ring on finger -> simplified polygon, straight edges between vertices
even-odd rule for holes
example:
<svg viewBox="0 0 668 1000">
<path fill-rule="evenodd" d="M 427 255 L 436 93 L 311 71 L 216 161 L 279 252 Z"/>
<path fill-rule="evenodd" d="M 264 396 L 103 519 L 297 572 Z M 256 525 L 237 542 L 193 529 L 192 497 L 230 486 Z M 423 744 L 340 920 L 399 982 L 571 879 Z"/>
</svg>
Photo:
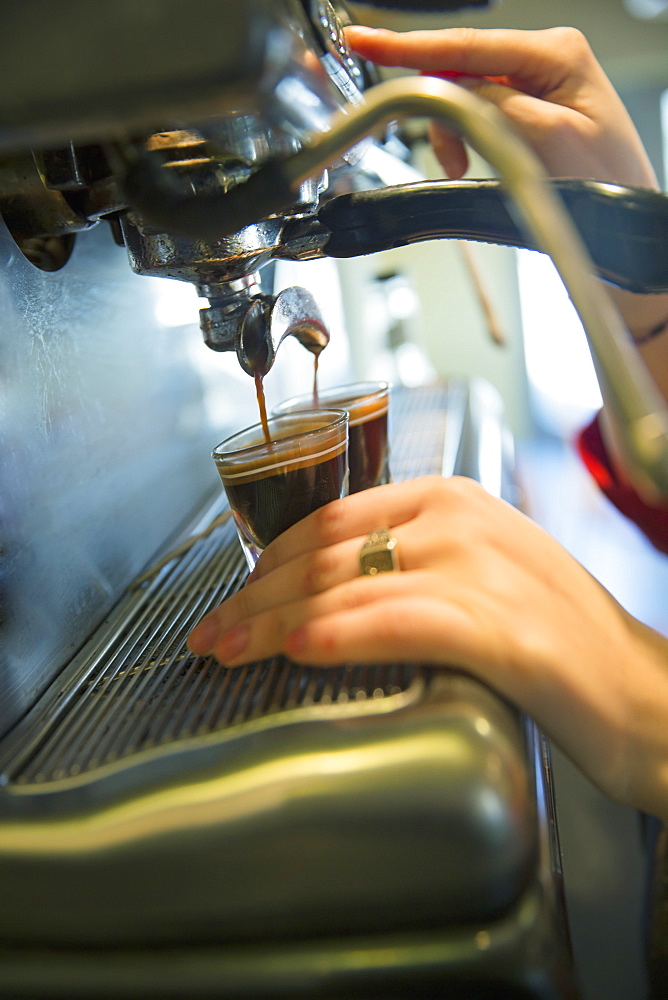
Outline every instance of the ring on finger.
<svg viewBox="0 0 668 1000">
<path fill-rule="evenodd" d="M 359 563 L 361 575 L 375 576 L 381 573 L 400 570 L 397 548 L 397 539 L 384 529 L 380 529 L 370 533 L 361 548 L 359 555 Z"/>
</svg>

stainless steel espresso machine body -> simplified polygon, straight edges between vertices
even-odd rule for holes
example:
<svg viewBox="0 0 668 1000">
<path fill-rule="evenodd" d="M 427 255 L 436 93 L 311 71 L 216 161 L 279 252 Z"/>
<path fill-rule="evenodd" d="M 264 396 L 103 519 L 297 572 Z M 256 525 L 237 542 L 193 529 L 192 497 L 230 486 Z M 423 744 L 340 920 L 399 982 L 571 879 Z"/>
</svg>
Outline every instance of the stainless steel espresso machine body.
<svg viewBox="0 0 668 1000">
<path fill-rule="evenodd" d="M 564 239 L 564 274 L 591 329 L 601 376 L 619 411 L 622 449 L 652 488 L 661 489 L 662 417 L 644 435 L 623 429 L 649 426 L 637 392 L 620 382 L 618 358 L 627 356 L 616 321 L 579 273 L 591 256 L 600 274 L 626 287 L 650 291 L 668 286 L 658 249 L 668 243 L 664 200 L 595 183 L 547 185 L 499 123 L 444 81 L 381 84 L 348 53 L 340 25 L 349 12 L 324 0 L 162 0 L 158 3 L 5 2 L 0 139 L 1 464 L 0 469 L 0 994 L 15 997 L 362 997 L 411 996 L 570 998 L 575 995 L 563 909 L 547 747 L 532 723 L 471 677 L 412 664 L 344 665 L 327 673 L 277 659 L 232 672 L 187 652 L 184 638 L 198 618 L 244 582 L 244 568 L 209 455 L 219 431 L 207 418 L 193 350 L 234 351 L 245 378 L 267 374 L 288 335 L 316 355 L 328 346 L 327 310 L 301 287 L 273 288 L 272 263 L 368 253 L 420 239 L 454 236 L 549 249 Z M 512 459 L 498 399 L 483 383 L 445 385 L 394 394 L 393 478 L 459 471 L 513 502 Z M 392 129 L 397 116 L 441 114 L 465 129 L 503 176 L 501 181 L 387 186 L 404 149 Z M 200 331 L 168 328 L 157 318 L 158 276 L 190 282 L 204 301 Z M 627 256 L 608 235 L 622 227 L 645 253 Z M 565 221 L 564 203 L 581 222 L 582 243 Z"/>
<path fill-rule="evenodd" d="M 296 3 L 204 3 L 187 12 L 181 3 L 162 3 L 140 15 L 132 5 L 97 4 L 94 25 L 88 4 L 8 4 L 3 13 L 6 38 L 32 39 L 29 52 L 17 44 L 4 62 L 4 110 L 0 134 L 4 269 L 4 336 L 3 467 L 5 631 L 0 689 L 0 731 L 5 731 L 29 706 L 169 533 L 179 528 L 216 484 L 204 456 L 219 429 L 207 428 L 198 379 L 185 357 L 193 345 L 156 322 L 156 283 L 139 281 L 131 272 L 191 281 L 209 301 L 200 320 L 207 344 L 217 350 L 235 351 L 245 371 L 269 369 L 281 339 L 292 334 L 317 353 L 329 337 L 318 307 L 305 288 L 267 290 L 261 269 L 280 245 L 286 222 L 316 209 L 323 176 L 304 182 L 289 212 L 245 226 L 242 231 L 210 241 L 154 228 L 124 197 L 124 176 L 144 156 L 148 173 L 175 172 L 178 185 L 205 198 L 207 189 L 237 184 L 270 155 L 293 152 L 315 128 L 325 129 L 334 110 L 359 93 L 352 61 L 345 66 L 332 33 L 339 25 L 329 4 Z M 107 59 L 91 44 L 97 24 L 106 33 Z M 152 491 L 152 504 L 135 510 L 136 499 Z M 75 53 L 72 72 L 65 72 L 68 51 Z"/>
</svg>

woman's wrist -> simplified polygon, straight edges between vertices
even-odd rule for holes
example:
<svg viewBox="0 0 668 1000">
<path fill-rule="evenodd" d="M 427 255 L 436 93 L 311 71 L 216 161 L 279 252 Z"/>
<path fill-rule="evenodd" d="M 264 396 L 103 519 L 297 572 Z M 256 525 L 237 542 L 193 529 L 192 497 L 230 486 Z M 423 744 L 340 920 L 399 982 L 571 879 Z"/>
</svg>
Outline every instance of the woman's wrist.
<svg viewBox="0 0 668 1000">
<path fill-rule="evenodd" d="M 634 293 L 612 286 L 607 286 L 610 294 L 619 310 L 644 362 L 663 396 L 668 400 L 668 294 L 644 294 Z"/>
<path fill-rule="evenodd" d="M 645 332 L 638 334 L 633 337 L 634 341 L 637 345 L 643 345 L 668 332 L 668 317 L 667 317 Z"/>
<path fill-rule="evenodd" d="M 634 805 L 668 822 L 668 731 L 665 726 L 668 709 L 668 639 L 648 626 L 636 620 L 632 620 L 631 630 L 636 642 L 633 664 L 633 680 L 628 689 L 628 712 L 627 719 L 630 742 L 635 751 L 630 754 L 629 787 L 626 797 Z"/>
<path fill-rule="evenodd" d="M 663 334 L 668 328 L 668 294 L 644 294 L 634 293 L 608 285 L 610 294 L 622 315 L 635 343 L 639 345 L 650 341 Z"/>
</svg>

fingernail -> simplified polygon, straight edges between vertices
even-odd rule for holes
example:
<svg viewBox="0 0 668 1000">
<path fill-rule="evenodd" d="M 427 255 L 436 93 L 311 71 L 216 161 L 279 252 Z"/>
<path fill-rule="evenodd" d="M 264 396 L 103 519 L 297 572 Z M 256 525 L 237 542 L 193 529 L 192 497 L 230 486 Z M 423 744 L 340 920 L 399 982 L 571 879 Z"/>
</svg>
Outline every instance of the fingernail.
<svg viewBox="0 0 668 1000">
<path fill-rule="evenodd" d="M 465 72 L 450 70 L 452 71 L 443 71 L 442 73 L 436 74 L 440 77 L 445 80 L 457 80 L 467 76 Z"/>
<path fill-rule="evenodd" d="M 205 655 L 211 650 L 218 631 L 219 630 L 214 619 L 203 619 L 192 631 L 188 638 L 188 647 L 193 654 L 197 655 Z"/>
<path fill-rule="evenodd" d="M 420 75 L 442 79 L 448 81 L 455 81 L 467 76 L 464 72 L 451 70 L 453 71 L 421 71 Z"/>
</svg>

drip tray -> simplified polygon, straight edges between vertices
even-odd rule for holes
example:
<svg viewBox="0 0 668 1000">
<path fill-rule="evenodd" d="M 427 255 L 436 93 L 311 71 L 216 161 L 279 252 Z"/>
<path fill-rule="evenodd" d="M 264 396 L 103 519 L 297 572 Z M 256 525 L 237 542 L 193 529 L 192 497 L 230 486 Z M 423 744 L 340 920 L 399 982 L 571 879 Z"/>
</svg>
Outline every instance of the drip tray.
<svg viewBox="0 0 668 1000">
<path fill-rule="evenodd" d="M 39 784 L 71 778 L 144 752 L 243 725 L 301 707 L 327 714 L 328 706 L 336 706 L 335 716 L 359 714 L 363 704 L 379 710 L 378 702 L 401 694 L 416 698 L 423 685 L 423 673 L 418 667 L 404 664 L 369 667 L 350 665 L 333 670 L 299 667 L 281 658 L 230 671 L 209 658 L 192 657 L 186 646 L 187 635 L 201 617 L 241 587 L 248 571 L 230 518 L 226 520 L 227 504 L 223 494 L 200 517 L 174 559 L 161 558 L 159 570 L 144 574 L 60 677 L 26 721 L 0 747 L 0 780 L 5 784 Z M 446 430 L 453 395 L 443 386 L 393 393 L 391 467 L 395 481 L 442 471 Z M 460 410 L 463 402 L 460 390 L 455 396 Z"/>
</svg>

